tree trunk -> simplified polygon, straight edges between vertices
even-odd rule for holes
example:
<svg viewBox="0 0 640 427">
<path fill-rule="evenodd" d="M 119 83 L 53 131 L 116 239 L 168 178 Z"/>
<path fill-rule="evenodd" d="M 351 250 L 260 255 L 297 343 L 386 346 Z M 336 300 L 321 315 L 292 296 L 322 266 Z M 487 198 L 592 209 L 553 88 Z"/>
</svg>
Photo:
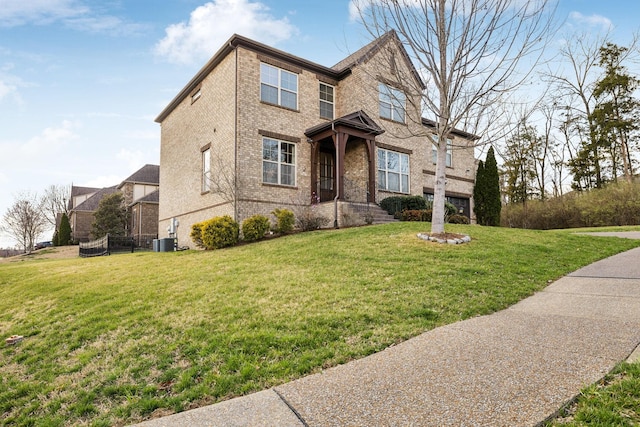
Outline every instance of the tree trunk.
<svg viewBox="0 0 640 427">
<path fill-rule="evenodd" d="M 431 233 L 444 233 L 445 215 L 446 169 L 446 162 L 447 140 L 444 136 L 439 140 L 437 147 L 437 154 L 434 189 L 434 198 L 432 208 L 432 220 Z"/>
</svg>

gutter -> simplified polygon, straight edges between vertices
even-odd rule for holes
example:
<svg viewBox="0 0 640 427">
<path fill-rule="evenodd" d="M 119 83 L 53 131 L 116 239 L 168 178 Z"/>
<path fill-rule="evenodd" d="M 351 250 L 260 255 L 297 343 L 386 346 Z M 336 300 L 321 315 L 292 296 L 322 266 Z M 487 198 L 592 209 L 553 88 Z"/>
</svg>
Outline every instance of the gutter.
<svg viewBox="0 0 640 427">
<path fill-rule="evenodd" d="M 332 121 L 331 126 L 335 138 L 334 142 L 336 154 L 336 160 L 335 164 L 336 172 L 336 195 L 334 198 L 334 228 L 337 229 L 339 228 L 338 223 L 338 202 L 340 187 L 340 181 L 339 170 L 340 172 L 339 163 L 340 159 L 339 152 L 339 148 L 337 132 L 335 129 L 334 121 Z"/>
</svg>

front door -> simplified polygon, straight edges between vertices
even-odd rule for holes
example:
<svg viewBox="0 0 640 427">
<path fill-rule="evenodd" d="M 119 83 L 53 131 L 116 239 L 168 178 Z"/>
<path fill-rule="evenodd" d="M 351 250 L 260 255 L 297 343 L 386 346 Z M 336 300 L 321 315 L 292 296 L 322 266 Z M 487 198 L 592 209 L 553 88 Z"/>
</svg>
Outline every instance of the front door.
<svg viewBox="0 0 640 427">
<path fill-rule="evenodd" d="M 320 151 L 320 201 L 322 202 L 331 200 L 336 196 L 335 183 L 335 153 Z"/>
</svg>

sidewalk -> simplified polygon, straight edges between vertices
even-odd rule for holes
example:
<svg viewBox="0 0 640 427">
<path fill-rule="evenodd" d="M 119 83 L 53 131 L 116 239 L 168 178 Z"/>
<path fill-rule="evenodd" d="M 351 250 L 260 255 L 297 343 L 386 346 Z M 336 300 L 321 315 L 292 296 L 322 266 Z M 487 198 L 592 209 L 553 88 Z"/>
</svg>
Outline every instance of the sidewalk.
<svg viewBox="0 0 640 427">
<path fill-rule="evenodd" d="M 552 415 L 565 403 L 578 394 L 581 388 L 600 379 L 619 362 L 628 358 L 640 342 L 640 247 L 587 266 L 559 280 L 540 292 L 501 312 L 460 322 L 435 329 L 371 356 L 252 395 L 142 423 L 138 427 L 185 426 L 529 426 L 534 426 Z M 640 238 L 640 233 L 622 233 L 621 237 Z"/>
</svg>

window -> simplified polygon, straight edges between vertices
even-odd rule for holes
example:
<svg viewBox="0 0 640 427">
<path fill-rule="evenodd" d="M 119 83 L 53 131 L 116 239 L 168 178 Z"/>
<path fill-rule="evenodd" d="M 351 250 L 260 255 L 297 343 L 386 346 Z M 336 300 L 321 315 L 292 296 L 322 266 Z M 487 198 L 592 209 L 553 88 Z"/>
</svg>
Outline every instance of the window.
<svg viewBox="0 0 640 427">
<path fill-rule="evenodd" d="M 452 167 L 452 140 L 447 138 L 446 164 L 446 167 Z M 432 144 L 432 160 L 433 164 L 437 164 L 437 146 L 436 144 Z M 438 139 L 438 135 L 432 135 L 435 140 L 437 141 Z"/>
<path fill-rule="evenodd" d="M 295 186 L 295 144 L 285 142 L 265 137 L 263 139 L 263 182 L 266 183 L 290 186 Z"/>
<path fill-rule="evenodd" d="M 378 149 L 378 188 L 383 190 L 406 193 L 409 193 L 409 156 L 405 154 L 383 149 Z"/>
<path fill-rule="evenodd" d="M 319 88 L 320 110 L 320 117 L 332 120 L 334 117 L 334 87 L 320 82 Z"/>
<path fill-rule="evenodd" d="M 207 148 L 202 151 L 202 193 L 211 191 L 211 155 L 210 148 Z"/>
<path fill-rule="evenodd" d="M 297 106 L 298 78 L 297 74 L 292 73 L 263 63 L 261 63 L 261 101 L 267 102 L 273 104 L 296 110 Z"/>
<path fill-rule="evenodd" d="M 335 173 L 334 159 L 332 154 L 325 152 L 320 152 L 320 190 L 328 190 L 330 191 L 334 189 Z"/>
<path fill-rule="evenodd" d="M 405 122 L 406 96 L 402 91 L 388 86 L 382 83 L 379 83 L 379 102 L 380 116 L 387 119 L 403 123 Z"/>
<path fill-rule="evenodd" d="M 201 89 L 199 86 L 191 95 L 191 102 L 192 104 L 200 98 L 202 94 Z"/>
</svg>

